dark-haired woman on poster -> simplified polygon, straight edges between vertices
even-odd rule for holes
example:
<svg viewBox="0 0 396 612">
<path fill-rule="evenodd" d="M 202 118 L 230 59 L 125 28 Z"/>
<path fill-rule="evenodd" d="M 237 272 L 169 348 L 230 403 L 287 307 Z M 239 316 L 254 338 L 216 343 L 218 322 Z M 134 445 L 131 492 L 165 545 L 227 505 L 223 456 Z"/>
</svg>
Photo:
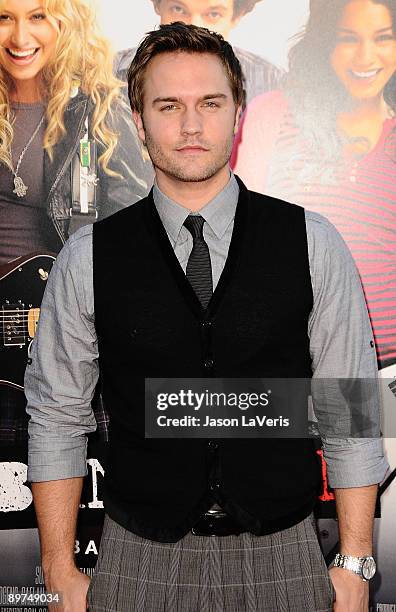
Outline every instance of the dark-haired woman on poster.
<svg viewBox="0 0 396 612">
<path fill-rule="evenodd" d="M 390 0 L 311 0 L 310 17 L 303 33 L 290 51 L 290 69 L 281 91 L 271 92 L 256 98 L 248 107 L 234 149 L 234 168 L 251 189 L 289 200 L 326 216 L 340 231 L 354 256 L 363 284 L 373 327 L 380 366 L 384 368 L 396 363 L 396 57 L 396 1 Z M 387 376 L 391 375 L 392 368 L 386 368 Z"/>
</svg>

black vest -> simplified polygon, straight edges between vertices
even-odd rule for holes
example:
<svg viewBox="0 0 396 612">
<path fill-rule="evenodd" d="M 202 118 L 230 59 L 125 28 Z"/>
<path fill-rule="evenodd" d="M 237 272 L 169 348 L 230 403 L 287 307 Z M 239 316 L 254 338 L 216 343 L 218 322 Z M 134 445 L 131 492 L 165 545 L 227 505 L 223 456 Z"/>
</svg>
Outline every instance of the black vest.
<svg viewBox="0 0 396 612">
<path fill-rule="evenodd" d="M 105 509 L 111 518 L 134 533 L 156 541 L 175 542 L 185 535 L 203 513 L 216 502 L 254 534 L 265 534 L 289 527 L 306 517 L 313 509 L 320 481 L 320 465 L 311 440 L 295 439 L 225 439 L 213 441 L 201 439 L 144 439 L 144 377 L 170 378 L 227 377 L 308 377 L 312 376 L 307 327 L 313 300 L 309 264 L 304 209 L 250 191 L 240 182 L 240 192 L 230 249 L 223 272 L 207 310 L 203 310 L 178 261 L 155 207 L 152 195 L 93 226 L 93 253 L 95 318 L 98 337 L 103 394 L 110 416 L 109 458 L 105 478 Z"/>
</svg>

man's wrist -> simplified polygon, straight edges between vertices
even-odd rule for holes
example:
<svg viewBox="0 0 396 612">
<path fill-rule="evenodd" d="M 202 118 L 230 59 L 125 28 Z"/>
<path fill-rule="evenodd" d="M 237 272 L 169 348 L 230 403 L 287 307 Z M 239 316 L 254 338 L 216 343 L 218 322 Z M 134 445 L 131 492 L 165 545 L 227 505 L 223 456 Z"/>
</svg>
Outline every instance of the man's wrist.
<svg viewBox="0 0 396 612">
<path fill-rule="evenodd" d="M 76 570 L 79 571 L 75 563 L 74 554 L 73 557 L 67 558 L 48 558 L 42 559 L 42 567 L 45 579 L 48 580 L 56 580 L 57 576 L 62 576 L 69 575 L 73 574 Z"/>
<path fill-rule="evenodd" d="M 372 555 L 355 556 L 338 553 L 335 558 L 332 566 L 335 567 L 350 571 L 354 573 L 364 581 L 370 580 L 376 574 L 376 564 Z"/>
<path fill-rule="evenodd" d="M 368 545 L 356 545 L 351 546 L 341 545 L 340 549 L 339 554 L 350 556 L 359 557 L 373 556 L 373 549 L 372 545 L 366 544 Z"/>
</svg>

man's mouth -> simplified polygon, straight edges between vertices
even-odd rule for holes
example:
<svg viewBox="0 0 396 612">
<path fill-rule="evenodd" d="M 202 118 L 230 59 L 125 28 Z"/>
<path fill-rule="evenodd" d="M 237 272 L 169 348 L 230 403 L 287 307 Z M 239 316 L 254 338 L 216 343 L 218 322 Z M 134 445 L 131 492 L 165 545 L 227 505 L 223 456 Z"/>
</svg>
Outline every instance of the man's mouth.
<svg viewBox="0 0 396 612">
<path fill-rule="evenodd" d="M 6 48 L 6 51 L 14 60 L 25 61 L 33 58 L 39 50 L 39 48 L 32 48 L 24 50 L 13 49 L 11 48 Z"/>
<path fill-rule="evenodd" d="M 191 152 L 191 153 L 204 152 L 208 151 L 208 149 L 202 146 L 198 145 L 185 145 L 185 146 L 177 148 L 177 151 L 180 152 L 186 153 Z"/>
<path fill-rule="evenodd" d="M 350 73 L 355 79 L 360 80 L 371 79 L 376 77 L 382 69 L 372 69 L 374 70 L 364 71 L 359 71 L 351 70 L 349 71 Z"/>
</svg>

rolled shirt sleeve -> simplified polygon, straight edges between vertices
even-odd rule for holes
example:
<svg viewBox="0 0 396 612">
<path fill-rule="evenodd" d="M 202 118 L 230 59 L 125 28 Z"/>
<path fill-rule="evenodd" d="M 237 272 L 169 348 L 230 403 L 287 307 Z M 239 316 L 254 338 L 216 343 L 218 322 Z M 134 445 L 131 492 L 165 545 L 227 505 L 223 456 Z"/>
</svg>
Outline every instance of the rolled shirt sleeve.
<svg viewBox="0 0 396 612">
<path fill-rule="evenodd" d="M 354 379 L 375 380 L 378 376 L 376 353 L 371 326 L 359 275 L 352 257 L 343 239 L 331 223 L 316 213 L 306 211 L 306 221 L 310 267 L 314 298 L 314 305 L 309 321 L 310 350 L 312 359 L 313 379 Z M 381 437 L 359 438 L 340 438 L 322 435 L 323 451 L 327 466 L 329 484 L 334 488 L 343 488 L 367 486 L 381 482 L 385 476 L 389 466 L 384 456 L 383 443 Z M 314 401 L 314 410 L 320 430 L 324 407 Z M 380 408 L 379 401 L 372 402 L 373 419 L 379 421 Z"/>
<path fill-rule="evenodd" d="M 96 423 L 91 404 L 99 374 L 98 359 L 98 346 L 94 323 L 92 261 L 92 226 L 85 226 L 76 232 L 65 245 L 55 262 L 48 280 L 41 307 L 39 324 L 32 344 L 31 359 L 25 373 L 25 392 L 27 399 L 27 411 L 30 416 L 28 428 L 29 435 L 28 454 L 28 479 L 33 482 L 63 479 L 87 475 L 87 434 L 96 430 Z"/>
</svg>

